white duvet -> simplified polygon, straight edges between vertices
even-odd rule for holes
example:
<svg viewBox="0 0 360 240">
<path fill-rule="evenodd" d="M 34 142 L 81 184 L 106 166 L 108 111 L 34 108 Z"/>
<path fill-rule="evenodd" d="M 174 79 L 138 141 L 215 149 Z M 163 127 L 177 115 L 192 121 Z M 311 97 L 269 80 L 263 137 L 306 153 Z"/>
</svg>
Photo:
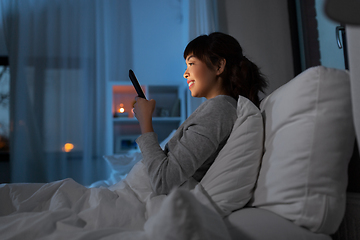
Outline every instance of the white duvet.
<svg viewBox="0 0 360 240">
<path fill-rule="evenodd" d="M 152 192 L 148 175 L 142 162 L 138 162 L 125 179 L 110 187 L 92 188 L 87 188 L 70 179 L 44 184 L 0 184 L 0 239 L 135 239 L 139 240 L 146 239 L 181 239 L 185 240 L 194 239 L 230 239 L 224 223 L 222 219 L 215 209 L 214 205 L 200 183 L 191 191 L 180 188 L 173 191 L 168 195 L 161 195 L 157 196 Z"/>
</svg>

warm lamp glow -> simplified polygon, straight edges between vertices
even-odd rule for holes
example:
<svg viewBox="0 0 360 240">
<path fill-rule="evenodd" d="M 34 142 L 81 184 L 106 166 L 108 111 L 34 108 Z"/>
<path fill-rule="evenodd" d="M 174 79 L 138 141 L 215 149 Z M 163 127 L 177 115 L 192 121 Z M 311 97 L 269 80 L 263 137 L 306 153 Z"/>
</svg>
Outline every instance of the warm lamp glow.
<svg viewBox="0 0 360 240">
<path fill-rule="evenodd" d="M 70 143 L 66 143 L 63 148 L 62 150 L 65 152 L 70 152 L 74 147 L 74 145 Z"/>
<path fill-rule="evenodd" d="M 125 111 L 124 107 L 122 106 L 124 106 L 121 102 L 120 107 L 118 110 L 119 113 L 124 113 Z"/>
</svg>

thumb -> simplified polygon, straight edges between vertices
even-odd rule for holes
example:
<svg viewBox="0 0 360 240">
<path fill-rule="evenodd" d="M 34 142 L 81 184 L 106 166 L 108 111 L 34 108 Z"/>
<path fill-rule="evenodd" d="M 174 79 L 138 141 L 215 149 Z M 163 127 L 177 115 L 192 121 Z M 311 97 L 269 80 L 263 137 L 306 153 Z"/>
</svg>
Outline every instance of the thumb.
<svg viewBox="0 0 360 240">
<path fill-rule="evenodd" d="M 153 99 L 149 100 L 149 104 L 150 102 L 151 104 L 152 109 L 154 109 L 156 104 L 156 101 Z"/>
</svg>

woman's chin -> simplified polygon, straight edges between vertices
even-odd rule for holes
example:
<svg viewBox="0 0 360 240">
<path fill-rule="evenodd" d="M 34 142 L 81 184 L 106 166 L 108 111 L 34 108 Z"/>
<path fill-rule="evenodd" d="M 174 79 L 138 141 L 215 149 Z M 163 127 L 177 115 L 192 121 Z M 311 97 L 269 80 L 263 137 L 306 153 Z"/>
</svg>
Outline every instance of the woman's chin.
<svg viewBox="0 0 360 240">
<path fill-rule="evenodd" d="M 204 96 L 200 93 L 193 90 L 190 90 L 192 98 L 193 97 L 200 98 Z"/>
</svg>

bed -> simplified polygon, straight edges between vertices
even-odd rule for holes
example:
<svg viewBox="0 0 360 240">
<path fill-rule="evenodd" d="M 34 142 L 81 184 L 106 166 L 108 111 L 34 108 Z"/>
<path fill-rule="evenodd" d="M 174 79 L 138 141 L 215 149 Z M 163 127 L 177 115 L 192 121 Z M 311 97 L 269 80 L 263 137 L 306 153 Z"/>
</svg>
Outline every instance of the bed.
<svg viewBox="0 0 360 240">
<path fill-rule="evenodd" d="M 263 100 L 259 110 L 249 101 L 243 97 L 239 98 L 237 111 L 238 117 L 228 141 L 200 183 L 190 180 L 167 195 L 157 195 L 152 192 L 146 170 L 141 161 L 141 153 L 134 153 L 127 155 L 104 157 L 113 170 L 109 178 L 86 187 L 81 185 L 70 179 L 44 184 L 25 183 L 21 184 L 0 184 L 0 239 L 184 239 L 303 239 L 326 240 L 337 231 L 345 214 L 346 206 L 347 167 L 353 151 L 355 136 L 352 117 L 349 75 L 347 71 L 318 66 L 308 69 L 272 93 Z"/>
</svg>

